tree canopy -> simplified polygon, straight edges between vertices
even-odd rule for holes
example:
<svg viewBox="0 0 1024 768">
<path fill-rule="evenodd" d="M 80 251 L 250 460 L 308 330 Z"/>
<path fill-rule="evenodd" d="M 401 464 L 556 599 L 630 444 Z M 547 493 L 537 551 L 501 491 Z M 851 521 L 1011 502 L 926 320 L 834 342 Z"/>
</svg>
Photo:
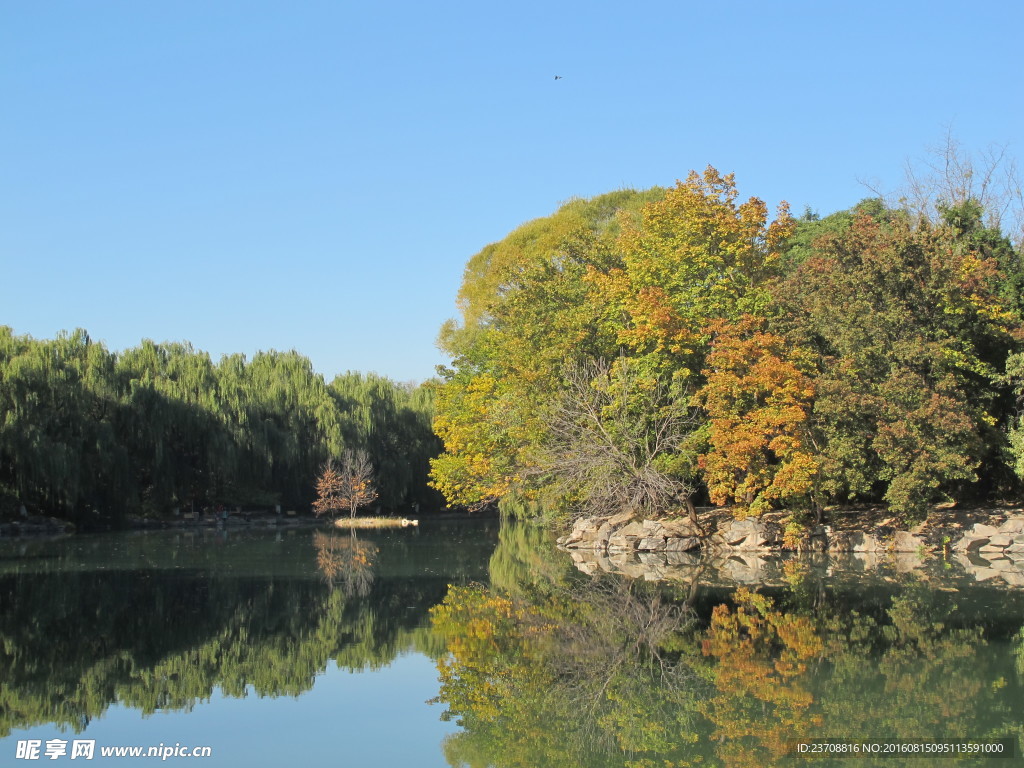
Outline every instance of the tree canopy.
<svg viewBox="0 0 1024 768">
<path fill-rule="evenodd" d="M 0 326 L 0 510 L 11 515 L 20 508 L 67 518 L 86 525 L 109 525 L 129 514 L 165 516 L 178 509 L 218 504 L 306 507 L 313 501 L 315 477 L 326 460 L 342 458 L 347 450 L 364 452 L 378 473 L 380 503 L 389 510 L 417 503 L 436 508 L 441 499 L 425 485 L 429 459 L 438 453 L 439 443 L 432 433 L 433 385 L 406 386 L 378 376 L 346 373 L 328 384 L 298 352 L 260 352 L 250 360 L 241 355 L 227 355 L 217 363 L 188 344 L 145 342 L 115 355 L 81 329 L 46 341 L 18 335 Z"/>
<path fill-rule="evenodd" d="M 454 358 L 437 393 L 435 428 L 446 449 L 432 464 L 432 483 L 453 503 L 471 506 L 499 502 L 566 518 L 614 505 L 664 513 L 696 501 L 733 505 L 739 515 L 781 507 L 805 511 L 844 501 L 883 501 L 910 518 L 936 500 L 1012 492 L 1024 474 L 1024 442 L 1019 403 L 1024 395 L 1021 255 L 978 199 L 938 200 L 930 217 L 873 198 L 832 216 L 793 218 L 783 202 L 773 221 L 760 198 L 741 200 L 734 177 L 710 167 L 665 190 L 623 191 L 566 204 L 553 215 L 524 225 L 470 259 L 459 296 L 460 319 L 444 325 L 439 343 Z M 608 487 L 674 488 L 671 494 L 641 493 L 609 502 Z M 651 447 L 667 412 L 677 415 L 674 436 Z"/>
</svg>

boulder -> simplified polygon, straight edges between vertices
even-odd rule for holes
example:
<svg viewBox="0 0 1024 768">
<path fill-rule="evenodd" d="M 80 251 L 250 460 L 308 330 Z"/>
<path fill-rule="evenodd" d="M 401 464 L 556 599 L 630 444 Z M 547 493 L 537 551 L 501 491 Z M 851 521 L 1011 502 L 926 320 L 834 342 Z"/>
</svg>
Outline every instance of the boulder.
<svg viewBox="0 0 1024 768">
<path fill-rule="evenodd" d="M 1024 517 L 1018 516 L 1008 518 L 998 529 L 998 533 L 1014 535 L 1024 533 Z"/>
<path fill-rule="evenodd" d="M 613 535 L 615 536 L 639 538 L 645 535 L 646 531 L 642 523 L 638 521 L 634 521 L 616 530 Z M 608 523 L 612 523 L 610 519 Z"/>
<path fill-rule="evenodd" d="M 666 548 L 666 540 L 661 537 L 645 537 L 637 541 L 636 548 L 638 551 L 647 552 L 655 552 L 664 551 Z"/>
<path fill-rule="evenodd" d="M 616 551 L 614 552 L 632 551 L 636 548 L 640 539 L 644 537 L 645 531 L 642 523 L 638 521 L 633 521 L 618 529 L 610 532 L 607 541 L 607 548 L 609 552 Z"/>
<path fill-rule="evenodd" d="M 828 548 L 828 538 L 824 535 L 816 535 L 813 533 L 806 538 L 804 545 L 805 549 L 810 552 L 826 552 Z"/>
<path fill-rule="evenodd" d="M 781 528 L 778 524 L 754 518 L 748 518 L 741 520 L 731 520 L 725 523 L 719 530 L 717 535 L 724 547 L 739 550 L 758 550 L 771 547 L 779 543 L 781 538 Z"/>
<path fill-rule="evenodd" d="M 662 522 L 658 520 L 649 520 L 643 520 L 641 524 L 643 529 L 647 535 L 652 536 L 664 535 L 665 530 Z"/>
<path fill-rule="evenodd" d="M 631 511 L 625 511 L 611 517 L 607 520 L 613 528 L 618 528 L 628 523 L 633 520 L 635 516 L 635 512 Z"/>
<path fill-rule="evenodd" d="M 998 570 L 991 568 L 985 568 L 975 567 L 971 572 L 976 581 L 981 582 L 990 580 L 1000 576 L 1001 572 Z"/>
<path fill-rule="evenodd" d="M 998 558 L 990 560 L 990 567 L 995 570 L 1002 571 L 1010 570 L 1015 568 L 1014 562 L 1005 558 Z"/>
<path fill-rule="evenodd" d="M 977 539 L 984 538 L 989 538 L 999 533 L 999 529 L 997 527 L 980 523 L 975 523 L 967 534 L 973 538 Z"/>
<path fill-rule="evenodd" d="M 850 535 L 844 532 L 841 532 L 830 537 L 829 539 L 827 551 L 833 553 L 841 553 L 849 551 L 850 542 L 849 544 Z"/>
<path fill-rule="evenodd" d="M 1024 586 L 1024 573 L 1014 570 L 1001 571 L 1001 577 L 1008 585 L 1019 588 Z"/>
<path fill-rule="evenodd" d="M 682 518 L 674 518 L 660 521 L 667 537 L 689 538 L 694 537 L 700 538 L 704 533 L 688 519 Z"/>
<path fill-rule="evenodd" d="M 1013 539 L 1008 534 L 995 534 L 989 538 L 988 543 L 981 547 L 982 551 L 996 549 L 1003 549 L 1013 543 Z"/>
<path fill-rule="evenodd" d="M 891 548 L 894 552 L 905 553 L 918 553 L 929 550 L 929 548 L 923 538 L 905 531 L 897 531 L 893 539 Z"/>
<path fill-rule="evenodd" d="M 699 538 L 695 537 L 674 537 L 666 539 L 665 546 L 665 550 L 669 552 L 687 552 L 699 549 L 701 543 Z"/>
<path fill-rule="evenodd" d="M 851 546 L 850 552 L 864 552 L 877 553 L 885 550 L 884 546 L 878 538 L 872 534 L 858 532 L 850 535 L 849 541 Z"/>
</svg>

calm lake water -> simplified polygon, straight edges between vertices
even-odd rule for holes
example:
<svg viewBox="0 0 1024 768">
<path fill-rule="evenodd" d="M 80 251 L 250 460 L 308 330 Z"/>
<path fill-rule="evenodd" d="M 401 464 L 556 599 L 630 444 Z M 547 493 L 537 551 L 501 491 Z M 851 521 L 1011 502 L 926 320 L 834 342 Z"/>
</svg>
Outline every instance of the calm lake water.
<svg viewBox="0 0 1024 768">
<path fill-rule="evenodd" d="M 1024 602 L 1023 593 L 944 576 L 942 566 L 908 574 L 881 569 L 851 580 L 800 560 L 774 565 L 779 578 L 758 588 L 738 585 L 718 565 L 687 571 L 695 576 L 658 583 L 609 574 L 585 575 L 537 529 L 477 519 L 352 535 L 306 529 L 184 530 L 77 537 L 54 541 L 0 541 L 0 765 L 28 764 L 32 745 L 48 763 L 85 759 L 91 743 L 94 764 L 131 764 L 132 757 L 103 757 L 103 748 L 158 747 L 170 763 L 193 762 L 173 750 L 210 747 L 200 766 L 265 766 L 314 763 L 347 766 L 602 766 L 941 765 L 933 750 L 968 751 L 955 765 L 1019 765 L 1024 728 Z M 911 759 L 906 751 L 886 757 L 793 757 L 800 744 L 816 749 L 932 750 L 931 756 Z M 986 748 L 1016 757 L 977 757 Z"/>
</svg>

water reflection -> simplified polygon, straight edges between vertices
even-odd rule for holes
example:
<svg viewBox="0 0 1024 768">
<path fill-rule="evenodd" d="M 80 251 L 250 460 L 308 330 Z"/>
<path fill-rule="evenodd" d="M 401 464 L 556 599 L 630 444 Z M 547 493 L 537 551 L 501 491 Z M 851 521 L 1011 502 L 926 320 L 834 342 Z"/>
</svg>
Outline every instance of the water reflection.
<svg viewBox="0 0 1024 768">
<path fill-rule="evenodd" d="M 766 766 L 787 764 L 786 750 L 798 738 L 882 739 L 1021 738 L 1024 695 L 1024 597 L 984 584 L 954 591 L 930 571 L 883 571 L 872 580 L 811 561 L 717 563 L 695 560 L 677 564 L 658 582 L 650 561 L 636 579 L 603 571 L 586 575 L 538 529 L 505 525 L 499 533 L 485 524 L 414 531 L 345 532 L 281 531 L 257 535 L 214 533 L 79 538 L 61 543 L 21 542 L 0 550 L 0 734 L 49 722 L 80 732 L 117 701 L 144 713 L 189 711 L 219 691 L 237 698 L 296 696 L 308 692 L 332 660 L 348 670 L 381 669 L 410 649 L 437 661 L 439 684 L 433 718 L 445 716 L 463 727 L 443 742 L 444 758 L 451 766 Z M 343 703 L 330 699 L 317 705 L 331 722 L 346 719 Z M 387 690 L 398 708 L 410 691 L 391 678 Z M 440 735 L 419 748 L 436 756 Z M 367 742 L 360 753 L 370 759 L 377 746 Z"/>
<path fill-rule="evenodd" d="M 565 765 L 610 766 L 760 766 L 788 764 L 795 739 L 1020 739 L 1024 733 L 1021 606 L 1006 606 L 1000 615 L 984 615 L 957 607 L 971 596 L 939 590 L 913 576 L 884 592 L 854 594 L 831 589 L 818 572 L 800 563 L 784 564 L 779 572 L 787 587 L 768 593 L 746 588 L 725 591 L 692 582 L 659 584 L 610 576 L 582 577 L 564 560 L 560 570 L 536 555 L 549 545 L 519 531 L 504 534 L 492 562 L 493 585 L 453 589 L 431 616 L 450 653 L 440 661 L 441 691 L 438 701 L 465 729 L 447 740 L 446 753 L 451 765 L 488 766 Z M 863 761 L 847 758 L 838 763 L 850 767 Z M 542 570 L 525 567 L 530 562 L 544 563 Z"/>
<path fill-rule="evenodd" d="M 339 586 L 345 595 L 365 597 L 369 592 L 374 578 L 374 562 L 380 549 L 370 541 L 360 541 L 353 527 L 347 536 L 336 533 L 313 532 L 313 541 L 316 552 L 318 568 L 329 586 Z"/>
<path fill-rule="evenodd" d="M 494 538 L 478 528 L 472 531 L 479 544 L 463 542 L 464 533 L 438 534 L 425 541 L 395 534 L 383 536 L 383 548 L 367 540 L 302 531 L 227 537 L 222 532 L 196 537 L 178 534 L 80 539 L 66 542 L 20 542 L 0 549 L 0 734 L 50 722 L 79 733 L 117 701 L 146 714 L 168 710 L 187 712 L 219 690 L 229 696 L 296 696 L 309 690 L 331 660 L 350 670 L 376 669 L 391 663 L 400 653 L 414 651 L 437 658 L 445 649 L 428 624 L 427 609 L 443 599 L 449 584 L 483 578 Z"/>
</svg>

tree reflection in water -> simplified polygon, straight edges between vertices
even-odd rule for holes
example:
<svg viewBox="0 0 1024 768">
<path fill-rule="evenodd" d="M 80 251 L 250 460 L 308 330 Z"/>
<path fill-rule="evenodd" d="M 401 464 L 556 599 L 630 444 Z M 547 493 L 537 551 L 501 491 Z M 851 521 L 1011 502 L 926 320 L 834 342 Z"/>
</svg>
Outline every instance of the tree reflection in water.
<svg viewBox="0 0 1024 768">
<path fill-rule="evenodd" d="M 439 662 L 441 689 L 437 700 L 465 729 L 445 743 L 451 765 L 486 766 L 763 766 L 788 764 L 797 739 L 879 739 L 1022 738 L 1022 681 L 1016 672 L 1024 630 L 1010 643 L 1014 628 L 1002 635 L 959 614 L 948 595 L 912 579 L 880 603 L 860 600 L 859 610 L 848 607 L 851 596 L 834 595 L 804 569 L 790 569 L 791 588 L 774 597 L 739 588 L 726 600 L 698 600 L 692 590 L 606 576 L 587 581 L 545 564 L 543 577 L 525 567 L 541 544 L 520 533 L 504 536 L 491 565 L 501 564 L 494 586 L 453 587 L 431 616 L 449 651 Z M 866 760 L 846 758 L 841 766 L 867 765 Z"/>
<path fill-rule="evenodd" d="M 435 658 L 444 651 L 427 624 L 426 610 L 446 594 L 446 578 L 374 577 L 375 546 L 343 535 L 278 556 L 279 573 L 260 574 L 262 566 L 236 573 L 230 567 L 217 574 L 201 568 L 140 570 L 118 565 L 105 570 L 63 568 L 56 560 L 44 570 L 0 573 L 0 738 L 16 729 L 51 723 L 80 732 L 116 702 L 146 714 L 164 710 L 188 711 L 220 691 L 231 697 L 297 696 L 308 691 L 333 658 L 340 667 L 356 670 L 387 666 L 400 653 L 414 649 Z M 205 557 L 212 551 L 210 543 L 134 537 L 116 540 L 137 558 L 121 553 L 122 560 L 186 557 L 192 547 Z M 235 557 L 239 567 L 278 551 L 272 536 L 240 537 L 238 550 L 222 551 L 219 557 Z M 348 569 L 334 575 L 333 588 L 314 576 L 320 548 Z"/>
<path fill-rule="evenodd" d="M 373 565 L 378 552 L 378 547 L 370 542 L 358 540 L 355 528 L 351 528 L 348 536 L 316 531 L 313 535 L 313 541 L 316 552 L 317 565 L 326 582 L 333 587 L 338 586 L 346 596 L 364 597 L 369 593 L 374 579 Z"/>
</svg>

